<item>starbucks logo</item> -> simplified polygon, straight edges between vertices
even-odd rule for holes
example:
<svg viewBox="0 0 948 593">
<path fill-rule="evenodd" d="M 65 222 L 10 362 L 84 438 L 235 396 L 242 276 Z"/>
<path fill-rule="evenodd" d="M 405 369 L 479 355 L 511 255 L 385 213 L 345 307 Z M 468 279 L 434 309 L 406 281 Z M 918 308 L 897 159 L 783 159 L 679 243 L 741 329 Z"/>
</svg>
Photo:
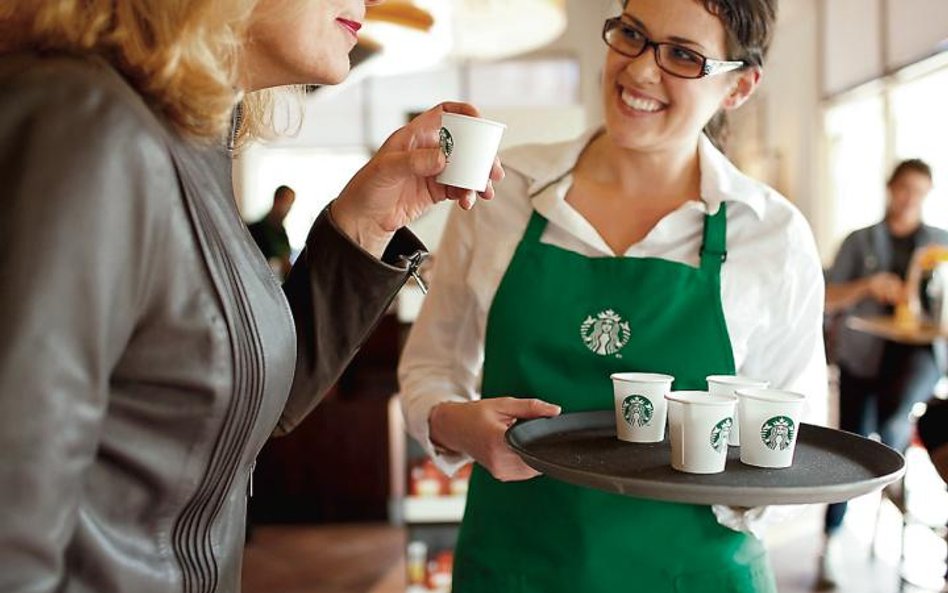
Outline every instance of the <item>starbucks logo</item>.
<svg viewBox="0 0 948 593">
<path fill-rule="evenodd" d="M 454 140 L 448 128 L 442 127 L 439 132 L 439 142 L 441 150 L 445 155 L 446 157 L 450 157 L 453 151 L 454 145 Z"/>
<path fill-rule="evenodd" d="M 794 437 L 795 431 L 794 423 L 790 418 L 783 416 L 776 416 L 768 420 L 762 425 L 760 433 L 763 443 L 772 450 L 778 450 L 783 451 L 790 447 Z"/>
<path fill-rule="evenodd" d="M 589 315 L 581 325 L 581 336 L 586 346 L 593 352 L 603 356 L 617 354 L 628 342 L 631 334 L 629 323 L 621 318 L 619 314 L 610 309 L 597 314 L 595 318 Z"/>
<path fill-rule="evenodd" d="M 643 427 L 650 423 L 654 413 L 654 407 L 651 401 L 647 398 L 640 395 L 630 395 L 623 400 L 622 407 L 623 416 L 627 423 L 631 427 Z"/>
<path fill-rule="evenodd" d="M 733 423 L 733 419 L 729 417 L 722 420 L 715 425 L 711 432 L 710 439 L 710 443 L 713 449 L 720 453 L 727 448 L 729 436 L 732 429 Z"/>
</svg>

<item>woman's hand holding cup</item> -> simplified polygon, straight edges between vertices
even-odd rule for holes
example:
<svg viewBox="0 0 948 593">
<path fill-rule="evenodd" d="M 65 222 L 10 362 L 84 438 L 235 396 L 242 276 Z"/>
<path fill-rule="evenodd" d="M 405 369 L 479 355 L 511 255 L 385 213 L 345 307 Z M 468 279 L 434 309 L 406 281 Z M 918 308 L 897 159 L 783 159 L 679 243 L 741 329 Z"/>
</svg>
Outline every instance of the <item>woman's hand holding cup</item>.
<svg viewBox="0 0 948 593">
<path fill-rule="evenodd" d="M 496 156 L 490 174 L 490 181 L 484 191 L 477 194 L 473 191 L 442 185 L 434 179 L 446 167 L 446 157 L 441 148 L 440 135 L 442 113 L 453 113 L 477 117 L 477 109 L 466 103 L 445 102 L 421 114 L 389 137 L 376 154 L 350 181 L 332 206 L 331 213 L 336 224 L 351 238 L 376 257 L 380 257 L 395 232 L 418 218 L 431 206 L 446 199 L 457 201 L 463 209 L 472 209 L 478 195 L 489 200 L 494 196 L 493 183 L 504 178 L 503 168 Z"/>
</svg>

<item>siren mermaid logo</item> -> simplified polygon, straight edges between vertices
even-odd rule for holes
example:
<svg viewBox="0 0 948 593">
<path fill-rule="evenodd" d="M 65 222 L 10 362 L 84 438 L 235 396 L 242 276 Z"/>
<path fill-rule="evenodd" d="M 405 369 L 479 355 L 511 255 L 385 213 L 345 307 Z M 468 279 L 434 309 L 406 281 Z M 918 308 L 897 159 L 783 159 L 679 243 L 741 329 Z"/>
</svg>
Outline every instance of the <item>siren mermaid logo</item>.
<svg viewBox="0 0 948 593">
<path fill-rule="evenodd" d="M 713 449 L 719 453 L 726 449 L 728 443 L 729 435 L 732 429 L 733 423 L 733 419 L 729 417 L 722 420 L 715 425 L 711 432 L 710 439 L 710 443 Z"/>
<path fill-rule="evenodd" d="M 763 443 L 772 450 L 778 450 L 783 451 L 790 447 L 794 437 L 795 431 L 794 423 L 790 418 L 783 416 L 776 416 L 768 420 L 762 425 L 760 433 Z"/>
<path fill-rule="evenodd" d="M 631 395 L 624 398 L 622 405 L 622 410 L 623 416 L 630 427 L 643 427 L 650 423 L 654 413 L 654 406 L 650 400 L 640 395 Z"/>
<path fill-rule="evenodd" d="M 454 140 L 448 128 L 442 127 L 439 132 L 439 142 L 441 150 L 445 155 L 446 158 L 450 157 L 453 151 L 454 145 Z"/>
<path fill-rule="evenodd" d="M 595 353 L 604 356 L 616 354 L 628 343 L 631 332 L 628 322 L 623 320 L 617 313 L 610 309 L 599 313 L 596 317 L 588 316 L 581 326 L 581 336 L 586 346 Z"/>
</svg>

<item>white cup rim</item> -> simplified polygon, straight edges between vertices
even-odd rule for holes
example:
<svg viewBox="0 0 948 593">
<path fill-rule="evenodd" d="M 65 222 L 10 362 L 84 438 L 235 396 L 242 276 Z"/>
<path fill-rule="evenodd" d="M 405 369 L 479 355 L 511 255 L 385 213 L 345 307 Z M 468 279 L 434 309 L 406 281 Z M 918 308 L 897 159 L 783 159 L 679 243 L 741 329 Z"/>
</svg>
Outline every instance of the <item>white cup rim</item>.
<svg viewBox="0 0 948 593">
<path fill-rule="evenodd" d="M 442 119 L 445 117 L 450 117 L 493 125 L 506 130 L 507 125 L 502 123 L 482 118 L 449 112 L 442 112 Z"/>
<path fill-rule="evenodd" d="M 610 375 L 610 380 L 629 383 L 670 383 L 674 380 L 673 376 L 657 373 L 623 372 L 617 372 Z"/>
<path fill-rule="evenodd" d="M 711 375 L 706 377 L 706 381 L 709 383 L 713 382 L 728 385 L 741 385 L 750 388 L 767 388 L 769 385 L 769 381 L 756 379 L 740 375 Z"/>
<path fill-rule="evenodd" d="M 807 400 L 805 395 L 795 392 L 777 389 L 765 388 L 740 388 L 735 391 L 736 396 L 760 401 L 784 403 L 803 403 Z"/>
<path fill-rule="evenodd" d="M 713 406 L 726 406 L 738 401 L 736 397 L 729 395 L 713 395 L 706 391 L 685 390 L 681 391 L 673 391 L 665 395 L 666 400 L 687 404 Z"/>
</svg>

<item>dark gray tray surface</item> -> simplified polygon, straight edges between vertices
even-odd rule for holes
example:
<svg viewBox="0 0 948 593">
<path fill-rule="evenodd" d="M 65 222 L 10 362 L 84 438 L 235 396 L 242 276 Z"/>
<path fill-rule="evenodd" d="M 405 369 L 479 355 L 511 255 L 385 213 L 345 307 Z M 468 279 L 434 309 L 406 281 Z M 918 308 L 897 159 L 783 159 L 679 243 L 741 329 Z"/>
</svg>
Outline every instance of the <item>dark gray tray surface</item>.
<svg viewBox="0 0 948 593">
<path fill-rule="evenodd" d="M 580 485 L 632 496 L 695 504 L 722 504 L 738 506 L 840 502 L 877 490 L 900 477 L 905 470 L 902 455 L 885 446 L 853 434 L 809 424 L 801 424 L 792 468 L 764 469 L 745 465 L 739 461 L 739 447 L 730 447 L 725 471 L 719 474 L 701 475 L 683 473 L 670 468 L 670 443 L 632 444 L 617 440 L 613 410 L 565 414 L 557 417 L 520 422 L 507 431 L 507 442 L 530 466 L 550 477 Z"/>
</svg>

